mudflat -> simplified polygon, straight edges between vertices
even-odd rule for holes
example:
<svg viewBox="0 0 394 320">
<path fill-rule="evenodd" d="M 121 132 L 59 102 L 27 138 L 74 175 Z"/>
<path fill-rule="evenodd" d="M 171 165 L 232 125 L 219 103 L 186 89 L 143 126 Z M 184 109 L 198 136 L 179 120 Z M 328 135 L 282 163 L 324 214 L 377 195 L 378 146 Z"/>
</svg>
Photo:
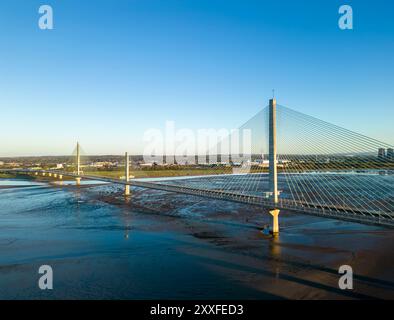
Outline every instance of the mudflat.
<svg viewBox="0 0 394 320">
<path fill-rule="evenodd" d="M 108 185 L 91 185 L 82 189 L 70 186 L 40 186 L 10 189 L 0 195 L 0 297 L 4 299 L 160 299 L 215 299 L 394 299 L 394 257 L 392 248 L 394 232 L 390 229 L 282 211 L 280 215 L 280 235 L 276 237 L 264 235 L 260 230 L 272 221 L 267 211 L 258 207 L 153 190 L 132 188 L 132 196 L 125 199 L 120 188 Z M 41 291 L 38 287 L 38 267 L 43 264 L 50 264 L 54 271 L 54 290 Z M 343 264 L 352 266 L 354 273 L 354 290 L 341 290 L 338 285 L 339 278 L 338 269 Z"/>
</svg>

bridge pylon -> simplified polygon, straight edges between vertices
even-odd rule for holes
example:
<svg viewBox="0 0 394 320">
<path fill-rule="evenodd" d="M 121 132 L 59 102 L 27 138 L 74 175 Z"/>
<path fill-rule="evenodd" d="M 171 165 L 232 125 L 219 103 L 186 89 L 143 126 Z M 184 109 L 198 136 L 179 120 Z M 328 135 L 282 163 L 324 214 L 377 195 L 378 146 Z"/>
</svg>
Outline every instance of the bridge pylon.
<svg viewBox="0 0 394 320">
<path fill-rule="evenodd" d="M 269 102 L 269 190 L 271 194 L 271 198 L 275 209 L 270 210 L 269 212 L 273 217 L 273 226 L 272 231 L 275 236 L 279 233 L 279 214 L 280 210 L 276 208 L 278 201 L 277 171 L 277 152 L 276 129 L 276 99 L 272 98 Z"/>
<path fill-rule="evenodd" d="M 125 156 L 125 181 L 128 182 L 129 182 L 130 176 L 130 170 L 129 166 L 130 166 L 128 153 L 126 151 Z M 125 187 L 125 196 L 129 196 L 130 194 L 130 185 L 126 184 Z"/>
<path fill-rule="evenodd" d="M 77 153 L 76 157 L 77 169 L 77 175 L 78 177 L 76 177 L 76 185 L 79 186 L 81 181 L 80 174 L 81 173 L 80 168 L 80 146 L 78 141 L 77 144 Z"/>
</svg>

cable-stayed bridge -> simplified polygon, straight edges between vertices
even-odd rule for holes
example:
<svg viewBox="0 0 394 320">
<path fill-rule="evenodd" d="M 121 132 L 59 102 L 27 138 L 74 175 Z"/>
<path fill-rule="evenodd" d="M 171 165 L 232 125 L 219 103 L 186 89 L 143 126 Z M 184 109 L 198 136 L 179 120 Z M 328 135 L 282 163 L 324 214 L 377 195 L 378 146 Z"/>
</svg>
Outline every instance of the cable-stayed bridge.
<svg viewBox="0 0 394 320">
<path fill-rule="evenodd" d="M 179 177 L 172 179 L 130 179 L 129 157 L 125 154 L 125 179 L 115 179 L 93 175 L 83 174 L 81 168 L 79 143 L 76 149 L 76 169 L 73 173 L 57 170 L 33 170 L 25 169 L 11 170 L 23 174 L 45 175 L 57 178 L 65 176 L 75 178 L 78 185 L 81 179 L 96 180 L 124 185 L 126 195 L 130 194 L 130 186 L 148 188 L 257 205 L 269 211 L 274 216 L 273 231 L 279 232 L 278 220 L 279 210 L 287 210 L 321 216 L 394 227 L 394 155 L 393 146 L 276 104 L 273 98 L 267 107 L 240 128 L 251 132 L 250 155 L 236 164 L 232 151 L 226 149 L 229 154 L 227 164 L 223 163 L 223 152 L 217 157 L 221 160 L 214 164 L 204 166 L 206 175 L 194 177 Z M 229 142 L 229 137 L 219 142 L 219 150 Z"/>
</svg>

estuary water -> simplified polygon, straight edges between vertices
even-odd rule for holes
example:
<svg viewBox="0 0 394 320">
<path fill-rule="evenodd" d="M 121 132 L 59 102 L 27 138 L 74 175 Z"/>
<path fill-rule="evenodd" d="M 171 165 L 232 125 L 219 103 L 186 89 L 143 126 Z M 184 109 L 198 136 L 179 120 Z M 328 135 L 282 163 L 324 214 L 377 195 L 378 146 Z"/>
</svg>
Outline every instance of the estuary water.
<svg viewBox="0 0 394 320">
<path fill-rule="evenodd" d="M 132 187 L 132 197 L 125 198 L 120 187 L 106 184 L 86 183 L 80 187 L 17 179 L 0 179 L 0 299 L 227 299 L 335 298 L 392 297 L 394 285 L 392 252 L 386 246 L 394 241 L 391 230 L 346 222 L 281 212 L 281 235 L 274 239 L 261 234 L 261 229 L 271 221 L 269 215 L 258 208 L 247 205 Z M 360 286 L 362 292 L 344 293 L 336 287 L 337 266 L 350 261 L 358 268 L 358 272 L 369 279 L 369 286 Z M 38 270 L 41 265 L 50 265 L 53 270 L 53 290 L 41 290 L 38 285 L 39 276 Z M 376 291 L 374 286 L 385 285 L 386 291 Z"/>
<path fill-rule="evenodd" d="M 206 261 L 184 251 L 189 246 L 195 246 L 196 242 L 192 237 L 169 230 L 162 225 L 166 222 L 150 214 L 142 214 L 136 209 L 129 206 L 124 207 L 100 201 L 95 195 L 103 196 L 118 192 L 117 188 L 106 185 L 82 189 L 54 187 L 48 184 L 22 180 L 0 180 L 0 186 L 19 186 L 0 190 L 0 299 L 25 299 L 56 298 L 87 299 L 102 298 L 106 299 L 161 298 L 199 298 L 230 297 L 236 295 L 251 297 L 270 297 L 270 295 L 242 287 L 218 274 L 205 265 Z M 38 270 L 41 265 L 49 265 L 53 268 L 54 278 L 54 289 L 43 291 L 38 288 Z"/>
</svg>

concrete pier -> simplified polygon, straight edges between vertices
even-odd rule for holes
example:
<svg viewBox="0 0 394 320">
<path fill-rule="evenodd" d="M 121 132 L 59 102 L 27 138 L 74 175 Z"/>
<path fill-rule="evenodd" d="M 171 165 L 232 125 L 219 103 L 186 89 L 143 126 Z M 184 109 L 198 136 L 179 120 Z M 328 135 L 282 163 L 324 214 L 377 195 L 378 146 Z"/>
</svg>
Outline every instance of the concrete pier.
<svg viewBox="0 0 394 320">
<path fill-rule="evenodd" d="M 269 211 L 269 212 L 273 217 L 273 224 L 272 231 L 274 235 L 280 234 L 279 233 L 279 216 L 280 210 L 278 209 L 274 209 Z"/>
</svg>

